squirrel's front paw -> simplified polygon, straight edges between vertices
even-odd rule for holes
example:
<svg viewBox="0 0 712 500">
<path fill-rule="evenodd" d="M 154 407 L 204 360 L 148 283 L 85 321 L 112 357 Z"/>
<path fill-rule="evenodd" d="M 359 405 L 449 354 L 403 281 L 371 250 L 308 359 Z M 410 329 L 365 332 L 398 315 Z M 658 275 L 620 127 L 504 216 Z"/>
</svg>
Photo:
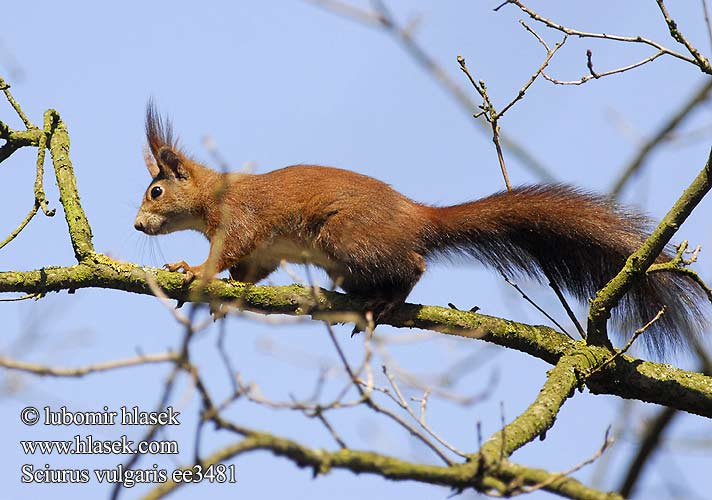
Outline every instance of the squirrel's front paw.
<svg viewBox="0 0 712 500">
<path fill-rule="evenodd" d="M 176 272 L 182 270 L 186 277 L 186 282 L 192 282 L 198 275 L 197 270 L 198 272 L 197 265 L 195 269 L 188 264 L 183 260 L 173 263 L 168 263 L 163 266 L 167 270 L 172 272 Z"/>
</svg>

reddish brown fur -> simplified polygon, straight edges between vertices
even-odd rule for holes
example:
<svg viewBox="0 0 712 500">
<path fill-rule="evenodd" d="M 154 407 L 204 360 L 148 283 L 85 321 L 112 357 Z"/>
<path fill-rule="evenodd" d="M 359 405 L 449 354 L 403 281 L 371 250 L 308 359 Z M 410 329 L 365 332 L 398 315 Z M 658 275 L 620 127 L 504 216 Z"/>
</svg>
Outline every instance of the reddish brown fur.
<svg viewBox="0 0 712 500">
<path fill-rule="evenodd" d="M 168 267 L 205 275 L 205 264 L 212 263 L 214 273 L 229 269 L 234 280 L 258 282 L 277 268 L 282 260 L 319 265 L 347 292 L 363 295 L 374 301 L 392 306 L 404 301 L 425 270 L 426 260 L 448 253 L 467 253 L 490 265 L 540 278 L 543 274 L 584 301 L 621 269 L 626 257 L 640 246 L 645 237 L 646 219 L 598 197 L 561 185 L 525 187 L 455 206 L 440 208 L 418 204 L 376 179 L 345 170 L 322 166 L 297 165 L 258 175 L 217 173 L 191 160 L 178 149 L 169 130 L 151 106 L 147 115 L 147 140 L 156 165 L 148 164 L 153 179 L 136 220 L 136 228 L 153 235 L 187 228 L 201 231 L 211 242 L 210 258 L 198 267 L 181 262 Z M 701 318 L 697 307 L 701 292 L 680 276 L 653 274 L 627 298 L 623 308 L 627 328 L 645 324 L 665 303 L 669 310 L 655 328 L 659 333 L 649 342 L 658 349 L 700 329 Z M 156 185 L 163 191 L 155 200 L 151 194 Z"/>
</svg>

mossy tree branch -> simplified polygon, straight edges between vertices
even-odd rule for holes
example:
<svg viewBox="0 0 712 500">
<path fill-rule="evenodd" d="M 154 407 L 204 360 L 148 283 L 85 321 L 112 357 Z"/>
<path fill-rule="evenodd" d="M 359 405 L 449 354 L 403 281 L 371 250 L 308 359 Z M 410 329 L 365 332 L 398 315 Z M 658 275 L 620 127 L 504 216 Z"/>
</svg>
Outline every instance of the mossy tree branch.
<svg viewBox="0 0 712 500">
<path fill-rule="evenodd" d="M 389 456 L 366 451 L 343 449 L 334 452 L 307 447 L 295 441 L 235 425 L 218 417 L 216 422 L 220 427 L 245 437 L 239 441 L 220 449 L 201 461 L 201 465 L 205 467 L 230 460 L 242 454 L 257 450 L 267 450 L 278 456 L 286 458 L 302 468 L 310 468 L 315 476 L 327 474 L 334 469 L 343 469 L 358 473 L 375 474 L 391 480 L 410 480 L 449 487 L 460 491 L 474 487 L 480 491 L 496 494 L 500 496 L 509 496 L 526 491 L 526 487 L 538 487 L 565 497 L 586 500 L 613 500 L 623 498 L 614 493 L 606 493 L 587 487 L 574 479 L 534 468 L 504 462 L 496 472 L 489 473 L 484 471 L 477 461 L 445 467 L 413 463 Z M 141 500 L 156 500 L 166 496 L 184 483 L 176 483 L 170 480 L 150 490 Z M 196 464 L 183 467 L 189 469 Z"/>
<path fill-rule="evenodd" d="M 336 292 L 321 290 L 315 301 L 312 289 L 299 286 L 251 286 L 229 280 L 213 280 L 206 285 L 199 283 L 186 284 L 184 275 L 113 260 L 104 255 L 95 253 L 81 264 L 68 267 L 48 267 L 31 271 L 0 272 L 0 292 L 43 293 L 91 288 L 106 288 L 153 296 L 147 277 L 148 272 L 168 297 L 179 301 L 224 302 L 265 314 L 311 315 L 317 319 L 332 312 L 362 311 L 366 305 L 362 300 Z M 406 304 L 394 312 L 386 323 L 395 327 L 416 328 L 485 341 L 524 352 L 555 365 L 562 356 L 573 353 L 583 345 L 548 327 L 528 325 L 490 316 L 435 306 Z M 662 364 L 622 356 L 586 381 L 586 385 L 595 393 L 615 394 L 627 398 L 657 403 L 712 418 L 712 378 Z M 596 360 L 611 354 L 608 349 L 589 346 L 587 353 Z"/>
</svg>

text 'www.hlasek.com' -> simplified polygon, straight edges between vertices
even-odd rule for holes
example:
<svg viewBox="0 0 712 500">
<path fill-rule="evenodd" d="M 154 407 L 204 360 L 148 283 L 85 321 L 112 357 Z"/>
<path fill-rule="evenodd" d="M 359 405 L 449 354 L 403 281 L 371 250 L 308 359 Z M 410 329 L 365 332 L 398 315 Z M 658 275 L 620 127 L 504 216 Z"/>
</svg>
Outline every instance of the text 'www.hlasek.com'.
<svg viewBox="0 0 712 500">
<path fill-rule="evenodd" d="M 198 483 L 204 481 L 214 483 L 235 483 L 235 465 L 218 464 L 200 465 L 171 469 L 161 468 L 155 463 L 143 468 L 127 467 L 120 463 L 113 467 L 89 468 L 69 468 L 52 466 L 48 463 L 33 464 L 26 463 L 21 466 L 20 475 L 21 482 L 26 484 L 41 483 L 88 483 L 92 481 L 107 484 L 121 484 L 128 488 L 141 484 L 161 484 L 170 481 L 176 483 Z M 63 406 L 57 409 L 46 406 L 42 408 L 27 406 L 20 413 L 20 420 L 27 426 L 41 425 L 58 427 L 79 426 L 154 426 L 167 427 L 180 425 L 180 413 L 169 406 L 163 411 L 142 411 L 136 406 L 129 408 L 123 406 L 114 411 L 105 406 L 99 411 L 72 411 Z M 101 455 L 122 455 L 127 457 L 141 455 L 178 455 L 180 446 L 176 440 L 130 440 L 125 433 L 116 439 L 98 439 L 94 434 L 75 434 L 63 440 L 20 440 L 21 451 L 27 456 L 46 457 Z"/>
</svg>

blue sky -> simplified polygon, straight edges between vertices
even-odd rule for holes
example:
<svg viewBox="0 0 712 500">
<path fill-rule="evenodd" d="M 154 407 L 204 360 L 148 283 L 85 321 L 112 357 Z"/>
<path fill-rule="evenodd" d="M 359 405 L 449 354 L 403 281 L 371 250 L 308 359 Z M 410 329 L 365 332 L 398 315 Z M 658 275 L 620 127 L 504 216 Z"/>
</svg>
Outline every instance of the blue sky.
<svg viewBox="0 0 712 500">
<path fill-rule="evenodd" d="M 199 7 L 193 2 L 60 3 L 44 1 L 4 5 L 0 22 L 0 71 L 29 116 L 39 124 L 45 108 L 57 108 L 69 128 L 78 187 L 93 230 L 96 249 L 117 258 L 153 266 L 182 259 L 196 264 L 204 259 L 208 245 L 198 234 L 175 234 L 153 240 L 133 230 L 133 218 L 149 179 L 142 160 L 144 108 L 151 96 L 171 118 L 186 150 L 215 167 L 201 139 L 210 135 L 233 170 L 253 161 L 257 173 L 300 162 L 339 166 L 377 177 L 418 201 L 447 205 L 486 195 L 504 188 L 491 139 L 386 33 L 333 15 L 302 1 L 216 2 Z M 605 192 L 638 146 L 703 80 L 697 68 L 672 58 L 663 58 L 638 70 L 576 87 L 562 87 L 538 80 L 501 123 L 503 131 L 520 142 L 563 182 Z M 155 299 L 110 291 L 82 290 L 73 295 L 53 294 L 40 301 L 0 304 L 4 320 L 2 352 L 27 361 L 72 366 L 176 348 L 182 335 L 171 316 Z M 67 439 L 87 429 L 24 427 L 17 415 L 28 404 L 89 410 L 125 405 L 153 409 L 169 368 L 152 366 L 113 372 L 77 380 L 38 378 L 4 373 L 2 446 L 6 449 L 0 498 L 102 498 L 107 490 L 101 485 L 26 486 L 19 483 L 19 467 L 25 463 L 58 467 L 111 467 L 123 462 L 125 457 L 27 457 L 20 452 L 18 439 Z M 461 53 L 477 78 L 485 79 L 492 98 L 500 106 L 512 98 L 544 58 L 542 48 L 517 22 L 523 16 L 513 7 L 491 12 L 498 2 L 393 1 L 390 5 L 401 22 L 421 15 L 417 37 L 449 74 L 469 91 L 455 59 Z M 337 359 L 321 324 L 269 325 L 242 319 L 229 320 L 227 344 L 244 379 L 256 382 L 273 400 L 308 394 L 319 371 L 314 366 Z M 287 461 L 259 453 L 235 460 L 238 483 L 230 487 L 203 485 L 179 490 L 173 498 L 215 497 L 364 498 L 446 498 L 446 489 L 337 472 L 316 480 Z M 434 399 L 428 414 L 431 424 L 461 448 L 476 448 L 475 422 L 480 421 L 486 437 L 500 427 L 500 400 L 510 420 L 533 401 L 549 367 L 520 353 L 489 349 L 455 388 L 468 395 L 493 386 L 489 400 L 467 408 Z M 569 400 L 545 442 L 532 443 L 514 456 L 515 461 L 556 470 L 565 470 L 593 454 L 621 408 L 615 398 L 582 393 Z M 546 322 L 495 274 L 474 263 L 436 264 L 411 294 L 410 301 L 431 304 L 479 305 L 485 313 L 537 324 Z M 626 191 L 623 198 L 659 219 L 705 163 L 710 141 L 679 140 L 653 156 L 647 169 Z M 675 48 L 653 1 L 583 3 L 558 1 L 532 2 L 543 14 L 584 30 L 647 36 Z M 646 479 L 647 491 L 658 491 L 673 477 L 696 481 L 699 492 L 711 489 L 709 451 L 694 446 L 707 423 L 688 415 L 678 419 L 665 456 L 656 460 Z M 14 243 L 0 251 L 0 270 L 72 264 L 73 256 L 62 218 L 37 217 Z M 435 460 L 401 430 L 363 410 L 335 415 L 335 422 L 349 444 L 418 460 Z M 644 47 L 570 39 L 551 64 L 549 73 L 566 80 L 585 75 L 585 50 L 591 47 L 598 70 L 629 64 L 652 53 Z M 22 151 L 0 166 L 0 235 L 10 233 L 32 205 L 33 151 Z M 486 347 L 479 343 L 440 338 L 392 348 L 399 365 L 432 374 Z M 325 447 L 334 446 L 318 422 L 240 402 L 229 415 L 242 423 Z M 166 437 L 182 442 L 179 464 L 191 459 L 197 396 L 184 380 L 173 397 L 185 420 Z M 710 200 L 702 203 L 674 240 L 687 239 L 705 246 L 697 269 L 710 280 Z M 216 392 L 229 389 L 215 346 L 217 329 L 212 328 L 195 341 L 194 354 Z M 709 44 L 697 1 L 672 9 L 690 38 L 709 55 Z M 522 282 L 528 292 L 563 321 L 564 315 L 546 288 Z M 505 152 L 512 182 L 520 185 L 538 180 L 513 157 Z M 711 123 L 708 104 L 691 116 L 681 130 L 698 131 Z M 140 429 L 91 429 L 96 438 L 140 437 Z M 363 346 L 339 328 L 348 357 L 358 361 Z M 202 445 L 205 454 L 231 441 L 231 436 L 208 434 Z M 618 442 L 610 471 L 624 464 L 631 442 Z M 146 457 L 141 466 L 175 467 L 171 459 Z M 50 170 L 46 182 L 51 207 L 59 207 Z M 1 120 L 20 126 L 6 103 L 0 105 Z M 413 337 L 415 332 L 384 330 L 390 338 Z M 630 418 L 640 420 L 654 408 L 634 408 Z M 557 33 L 536 27 L 551 44 L 561 39 Z M 292 281 L 285 273 L 270 277 L 273 284 Z M 589 482 L 595 466 L 577 475 Z M 123 498 L 139 497 L 143 490 L 136 487 Z M 690 365 L 682 355 L 669 361 Z M 611 473 L 607 487 L 619 479 Z"/>
</svg>

